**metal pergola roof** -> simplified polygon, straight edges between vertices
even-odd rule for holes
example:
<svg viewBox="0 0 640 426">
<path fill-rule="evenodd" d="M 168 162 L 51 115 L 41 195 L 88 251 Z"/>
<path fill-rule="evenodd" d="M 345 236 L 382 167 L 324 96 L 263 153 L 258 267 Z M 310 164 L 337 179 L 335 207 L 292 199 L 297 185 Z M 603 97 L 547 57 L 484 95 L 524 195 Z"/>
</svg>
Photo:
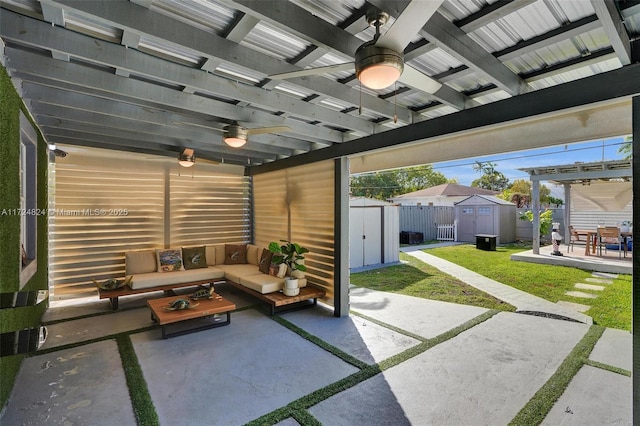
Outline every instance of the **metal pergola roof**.
<svg viewBox="0 0 640 426">
<path fill-rule="evenodd" d="M 523 168 L 517 169 L 529 173 L 531 181 L 547 181 L 557 184 L 585 184 L 593 180 L 599 180 L 628 181 L 632 179 L 632 160 L 616 160 L 596 162 L 578 162 L 571 164 Z"/>
<path fill-rule="evenodd" d="M 529 105 L 530 95 L 598 77 L 593 83 L 594 91 L 570 88 L 582 105 L 609 97 L 631 96 L 640 92 L 637 78 L 640 72 L 631 52 L 640 34 L 640 3 L 633 1 L 573 1 L 543 0 L 487 1 L 445 0 L 404 49 L 405 63 L 443 86 L 432 94 L 419 85 L 401 83 L 383 90 L 360 89 L 352 71 L 337 71 L 285 80 L 268 79 L 273 74 L 352 61 L 356 47 L 373 37 L 373 29 L 366 26 L 365 13 L 373 7 L 390 13 L 389 27 L 411 2 L 379 0 L 154 0 L 72 1 L 0 0 L 0 53 L 4 53 L 4 62 L 49 142 L 173 156 L 186 147 L 196 149 L 197 156 L 241 165 L 261 165 L 296 158 L 333 158 L 367 149 L 414 141 L 439 132 L 483 126 L 488 105 L 523 99 L 519 105 Z M 290 131 L 250 136 L 248 145 L 238 150 L 223 144 L 221 129 L 236 120 L 247 127 L 288 126 Z M 545 93 L 546 108 L 562 109 L 566 95 L 550 96 Z M 519 111 L 506 103 L 504 111 Z"/>
</svg>

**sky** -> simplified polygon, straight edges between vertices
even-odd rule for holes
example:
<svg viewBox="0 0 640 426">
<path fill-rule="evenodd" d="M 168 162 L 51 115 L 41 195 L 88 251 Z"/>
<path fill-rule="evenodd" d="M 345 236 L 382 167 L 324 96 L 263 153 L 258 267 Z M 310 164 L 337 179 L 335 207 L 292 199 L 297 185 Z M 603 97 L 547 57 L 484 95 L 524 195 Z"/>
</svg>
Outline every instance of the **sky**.
<svg viewBox="0 0 640 426">
<path fill-rule="evenodd" d="M 489 161 L 496 164 L 496 170 L 502 173 L 512 182 L 517 179 L 529 180 L 529 175 L 518 168 L 570 164 L 577 162 L 592 162 L 622 159 L 622 156 L 618 153 L 618 149 L 625 139 L 618 137 L 609 139 L 556 146 L 547 148 L 500 154 L 432 164 L 433 169 L 443 174 L 448 178 L 456 178 L 459 184 L 469 186 L 473 180 L 478 178 L 482 175 L 472 169 L 476 161 L 485 162 Z M 553 188 L 548 184 L 546 185 L 552 189 L 552 196 L 562 197 L 564 191 L 560 188 Z"/>
</svg>

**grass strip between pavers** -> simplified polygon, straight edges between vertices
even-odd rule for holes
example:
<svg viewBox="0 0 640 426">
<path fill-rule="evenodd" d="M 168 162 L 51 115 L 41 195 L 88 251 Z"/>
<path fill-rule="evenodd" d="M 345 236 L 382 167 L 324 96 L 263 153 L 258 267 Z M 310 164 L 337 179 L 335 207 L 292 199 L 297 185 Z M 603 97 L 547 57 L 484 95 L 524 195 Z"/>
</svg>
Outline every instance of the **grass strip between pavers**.
<svg viewBox="0 0 640 426">
<path fill-rule="evenodd" d="M 630 377 L 632 376 L 632 372 L 628 370 L 618 367 L 617 367 L 589 359 L 585 361 L 585 364 L 593 367 L 598 368 L 615 373 Z"/>
<path fill-rule="evenodd" d="M 582 339 L 578 343 L 551 377 L 534 395 L 509 424 L 512 425 L 525 425 L 527 426 L 538 425 L 543 421 L 549 412 L 564 392 L 573 378 L 584 364 L 588 364 L 588 357 L 596 344 L 604 332 L 605 328 L 597 325 L 592 325 Z"/>
<path fill-rule="evenodd" d="M 132 343 L 128 334 L 122 333 L 116 337 L 116 339 L 129 392 L 133 409 L 138 426 L 155 426 L 160 424 L 159 419 L 150 395 L 149 390 Z"/>
<path fill-rule="evenodd" d="M 281 325 L 299 335 L 305 339 L 334 355 L 357 368 L 362 369 L 370 365 L 352 356 L 336 347 L 313 335 L 285 319 L 279 316 L 273 316 L 272 319 Z"/>
<path fill-rule="evenodd" d="M 247 423 L 248 426 L 259 426 L 275 424 L 293 416 L 303 426 L 316 426 L 320 423 L 306 410 L 311 407 L 380 373 L 407 360 L 416 356 L 437 345 L 455 337 L 465 331 L 489 319 L 501 311 L 497 310 L 490 310 L 450 330 L 430 339 L 420 338 L 424 341 L 375 365 L 369 365 L 360 361 L 359 362 L 365 365 L 361 370 L 298 399 L 283 407 Z M 302 331 L 301 337 L 310 336 L 314 338 L 313 344 L 317 339 L 329 348 L 333 346 L 310 334 L 296 326 L 292 324 L 292 330 L 298 332 L 294 329 Z M 376 324 L 392 329 L 396 328 L 377 320 Z M 273 319 L 286 326 L 289 322 L 281 318 Z M 297 417 L 302 412 L 307 412 L 309 417 Z M 342 351 L 336 348 L 338 352 Z"/>
<path fill-rule="evenodd" d="M 426 338 L 416 334 L 386 323 L 384 322 L 355 311 L 350 311 L 350 313 L 373 323 L 381 326 L 398 333 L 422 342 L 429 340 Z"/>
</svg>

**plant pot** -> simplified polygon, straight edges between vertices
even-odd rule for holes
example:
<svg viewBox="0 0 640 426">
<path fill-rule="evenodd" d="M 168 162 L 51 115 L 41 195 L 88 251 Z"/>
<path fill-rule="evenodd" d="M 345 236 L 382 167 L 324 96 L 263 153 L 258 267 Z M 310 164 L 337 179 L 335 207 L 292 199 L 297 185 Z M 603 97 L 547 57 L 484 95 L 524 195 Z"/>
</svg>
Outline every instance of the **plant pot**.
<svg viewBox="0 0 640 426">
<path fill-rule="evenodd" d="M 298 279 L 293 279 L 285 278 L 284 283 L 285 283 L 284 287 L 283 292 L 286 296 L 295 296 L 299 294 L 299 290 Z"/>
<path fill-rule="evenodd" d="M 620 227 L 620 232 L 630 232 L 630 227 L 625 225 L 621 226 Z"/>
</svg>

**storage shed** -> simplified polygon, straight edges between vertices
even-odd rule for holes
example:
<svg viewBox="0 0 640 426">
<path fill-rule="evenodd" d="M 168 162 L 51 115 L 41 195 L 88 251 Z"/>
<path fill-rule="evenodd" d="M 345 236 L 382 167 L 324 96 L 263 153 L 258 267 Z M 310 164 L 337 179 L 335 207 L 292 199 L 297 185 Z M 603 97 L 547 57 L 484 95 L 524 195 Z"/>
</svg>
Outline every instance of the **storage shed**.
<svg viewBox="0 0 640 426">
<path fill-rule="evenodd" d="M 476 242 L 475 236 L 479 234 L 496 235 L 498 244 L 511 242 L 515 241 L 516 231 L 516 206 L 512 203 L 494 196 L 480 195 L 473 195 L 455 204 L 455 214 L 458 228 L 458 241 L 469 242 Z"/>
<path fill-rule="evenodd" d="M 350 240 L 349 249 L 350 255 L 349 262 L 350 268 L 354 268 L 371 265 L 399 262 L 399 206 L 383 201 L 362 197 L 350 198 L 350 213 L 349 218 Z"/>
</svg>

